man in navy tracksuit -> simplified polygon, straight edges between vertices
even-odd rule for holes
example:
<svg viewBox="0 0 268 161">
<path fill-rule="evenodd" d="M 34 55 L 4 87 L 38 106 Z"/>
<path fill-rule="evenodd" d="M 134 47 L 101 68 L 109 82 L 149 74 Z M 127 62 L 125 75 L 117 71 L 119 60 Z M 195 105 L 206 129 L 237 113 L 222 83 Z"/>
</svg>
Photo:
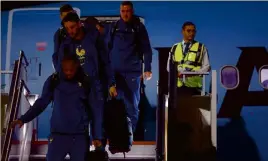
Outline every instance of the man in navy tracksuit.
<svg viewBox="0 0 268 161">
<path fill-rule="evenodd" d="M 43 87 L 43 91 L 41 96 L 28 111 L 17 120 L 13 121 L 12 126 L 18 125 L 21 127 L 24 123 L 28 123 L 42 113 L 53 99 L 53 110 L 50 122 L 51 134 L 49 138 L 47 157 L 48 161 L 63 161 L 65 157 L 68 153 L 73 161 L 85 161 L 89 150 L 88 131 L 89 119 L 92 119 L 93 123 L 93 128 L 94 144 L 101 146 L 102 132 L 103 99 L 101 95 L 101 89 L 99 80 L 95 77 L 91 76 L 86 76 L 79 64 L 79 61 L 76 56 L 70 54 L 63 57 L 62 62 L 62 69 L 60 73 L 56 75 L 54 74 L 47 79 Z M 94 93 L 95 98 L 93 103 L 89 98 L 89 93 Z"/>
<path fill-rule="evenodd" d="M 96 28 L 87 28 L 83 26 L 77 14 L 73 12 L 69 12 L 65 17 L 62 22 L 68 34 L 67 36 L 61 44 L 58 53 L 53 54 L 57 54 L 57 59 L 53 60 L 57 72 L 60 68 L 60 62 L 63 56 L 65 50 L 68 50 L 72 54 L 76 54 L 80 61 L 80 64 L 84 70 L 86 74 L 90 75 L 92 73 L 100 75 L 103 74 L 107 75 L 108 85 L 112 92 L 110 92 L 112 95 L 116 93 L 114 85 L 115 83 L 112 71 L 108 53 L 106 49 L 107 49 L 103 40 L 100 35 L 100 34 Z M 105 73 L 100 73 L 99 70 L 101 64 L 104 69 Z M 91 66 L 96 67 L 97 71 L 91 71 Z M 53 55 L 53 59 L 55 58 Z"/>
<path fill-rule="evenodd" d="M 107 62 L 108 56 L 108 49 L 106 44 L 107 36 L 106 38 L 107 30 L 106 28 L 105 30 L 105 26 L 98 21 L 95 17 L 88 17 L 84 22 L 84 24 L 87 24 L 87 28 L 93 27 L 93 28 L 98 30 L 99 34 L 98 36 L 99 40 L 99 41 L 103 41 L 101 43 L 105 45 L 101 45 L 103 49 L 105 46 L 106 48 L 105 50 L 101 49 L 103 50 L 101 51 L 106 51 L 106 53 L 101 54 L 106 56 L 106 61 L 100 61 L 99 69 L 100 75 L 100 79 L 102 83 L 102 85 L 106 87 L 108 83 L 107 79 L 108 81 L 107 74 L 105 73 L 110 72 L 110 73 L 112 72 L 110 64 L 106 65 L 105 63 L 110 63 L 109 59 Z M 110 66 L 109 71 L 106 71 L 108 70 L 104 68 L 107 66 Z M 107 99 L 108 94 L 108 90 L 105 94 L 104 92 L 104 94 Z M 102 57 L 101 59 L 103 59 Z"/>
<path fill-rule="evenodd" d="M 127 115 L 131 121 L 133 133 L 136 127 L 139 115 L 139 111 L 138 107 L 140 99 L 140 88 L 141 76 L 146 79 L 150 79 L 152 75 L 151 68 L 152 56 L 152 52 L 147 32 L 145 26 L 133 16 L 133 4 L 128 1 L 121 3 L 120 10 L 120 20 L 111 26 L 109 30 L 110 33 L 114 31 L 114 33 L 110 35 L 110 40 L 109 44 L 111 61 L 112 67 L 113 68 L 116 81 L 116 87 L 118 95 L 117 99 L 118 98 L 124 99 L 126 106 Z M 142 68 L 142 61 L 141 57 L 143 57 L 144 63 L 144 74 Z M 114 28 L 116 24 L 116 29 Z"/>
<path fill-rule="evenodd" d="M 55 65 L 56 64 L 58 63 L 58 55 L 61 44 L 66 38 L 68 35 L 67 31 L 63 25 L 63 23 L 61 22 L 61 26 L 54 34 L 53 41 L 54 39 L 54 46 L 53 63 L 53 67 L 56 68 Z M 60 7 L 60 17 L 61 21 L 63 20 L 67 14 L 71 12 L 76 13 L 76 12 L 71 5 L 67 4 L 66 4 Z M 82 23 L 85 28 L 90 30 L 91 28 L 96 27 L 91 25 L 91 24 L 86 23 Z"/>
</svg>

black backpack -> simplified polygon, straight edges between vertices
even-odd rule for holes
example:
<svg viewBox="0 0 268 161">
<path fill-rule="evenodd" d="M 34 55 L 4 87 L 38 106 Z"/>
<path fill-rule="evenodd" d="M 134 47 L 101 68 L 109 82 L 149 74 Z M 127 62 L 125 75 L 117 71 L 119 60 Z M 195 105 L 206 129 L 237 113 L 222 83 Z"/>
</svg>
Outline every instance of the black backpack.
<svg viewBox="0 0 268 161">
<path fill-rule="evenodd" d="M 133 138 L 132 128 L 131 123 L 127 115 L 125 107 L 125 104 L 123 100 L 111 99 L 106 104 L 104 112 L 104 124 L 105 132 L 107 136 L 109 143 L 109 150 L 112 154 L 119 153 L 123 152 L 124 154 L 130 151 L 131 149 Z"/>
<path fill-rule="evenodd" d="M 143 63 L 143 53 L 141 51 L 140 46 L 139 35 L 141 22 L 139 18 L 136 16 L 134 16 L 134 19 L 131 24 L 132 28 L 134 32 L 134 41 L 136 45 L 137 55 Z M 110 31 L 110 39 L 108 43 L 108 48 L 110 52 L 113 48 L 114 37 L 118 28 L 118 26 L 119 20 L 116 20 L 118 21 L 112 23 L 112 27 Z"/>
</svg>

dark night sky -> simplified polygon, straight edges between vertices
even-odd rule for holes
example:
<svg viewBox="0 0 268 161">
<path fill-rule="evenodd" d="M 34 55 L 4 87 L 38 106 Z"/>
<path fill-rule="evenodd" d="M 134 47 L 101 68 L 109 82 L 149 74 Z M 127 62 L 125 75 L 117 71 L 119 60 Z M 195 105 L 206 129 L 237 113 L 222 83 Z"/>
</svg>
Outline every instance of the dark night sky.
<svg viewBox="0 0 268 161">
<path fill-rule="evenodd" d="M 5 11 L 17 8 L 28 7 L 42 4 L 57 3 L 60 1 L 1 1 L 1 11 Z"/>
</svg>

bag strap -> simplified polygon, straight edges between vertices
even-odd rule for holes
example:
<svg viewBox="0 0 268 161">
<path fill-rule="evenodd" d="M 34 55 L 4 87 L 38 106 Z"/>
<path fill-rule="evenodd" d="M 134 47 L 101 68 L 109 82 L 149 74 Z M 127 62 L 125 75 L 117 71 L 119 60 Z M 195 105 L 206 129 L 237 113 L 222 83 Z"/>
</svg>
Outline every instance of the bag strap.
<svg viewBox="0 0 268 161">
<path fill-rule="evenodd" d="M 57 72 L 56 72 L 52 74 L 51 77 L 50 81 L 49 90 L 53 93 L 55 89 L 58 85 L 60 81 L 59 76 Z M 52 109 L 54 105 L 54 100 L 53 96 L 54 96 L 52 93 L 51 103 L 52 101 L 52 107 L 51 105 Z"/>
<path fill-rule="evenodd" d="M 59 45 L 63 42 L 66 37 L 66 32 L 64 28 L 62 27 L 60 27 L 59 30 L 59 43 L 58 41 Z"/>
<path fill-rule="evenodd" d="M 91 80 L 90 82 L 90 77 L 87 75 L 85 73 L 82 81 L 82 87 L 85 91 L 85 94 L 88 96 L 90 93 L 91 87 L 90 89 Z"/>
<path fill-rule="evenodd" d="M 86 97 L 84 98 L 87 98 L 82 100 L 84 105 L 85 105 L 85 109 L 87 113 L 89 118 L 91 118 L 91 110 L 90 105 L 88 101 L 88 98 L 91 90 L 90 85 L 91 85 L 91 81 L 89 76 L 85 74 L 83 74 L 83 76 L 82 80 L 81 85 L 84 90 L 85 94 Z"/>
<path fill-rule="evenodd" d="M 51 75 L 50 86 L 49 85 L 50 91 L 52 91 L 53 92 L 55 88 L 56 88 L 59 83 L 60 79 L 59 81 L 59 76 L 57 72 L 56 72 Z"/>
<path fill-rule="evenodd" d="M 136 45 L 137 54 L 140 59 L 142 62 L 143 63 L 144 63 L 143 56 L 143 54 L 141 50 L 141 46 L 140 35 L 140 28 L 141 22 L 139 18 L 138 17 L 134 17 L 134 20 L 132 24 L 132 28 L 134 31 L 134 42 Z"/>
<path fill-rule="evenodd" d="M 112 23 L 112 27 L 110 33 L 110 40 L 108 44 L 108 47 L 110 51 L 111 51 L 113 47 L 113 43 L 115 34 L 119 21 L 118 19 L 117 21 Z"/>
</svg>

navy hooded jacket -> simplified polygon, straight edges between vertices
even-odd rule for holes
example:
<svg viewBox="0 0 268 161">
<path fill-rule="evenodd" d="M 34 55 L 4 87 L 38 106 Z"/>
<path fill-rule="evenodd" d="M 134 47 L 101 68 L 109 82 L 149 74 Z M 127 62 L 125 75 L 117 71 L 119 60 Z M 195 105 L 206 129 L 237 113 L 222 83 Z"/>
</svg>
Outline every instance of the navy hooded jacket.
<svg viewBox="0 0 268 161">
<path fill-rule="evenodd" d="M 141 59 L 137 53 L 137 49 L 135 41 L 135 37 L 136 35 L 138 40 L 139 46 L 139 51 L 144 57 L 144 66 L 145 64 L 144 72 L 151 71 L 152 53 L 152 51 L 147 31 L 144 25 L 140 22 L 134 25 L 138 25 L 139 29 L 138 33 L 136 33 L 133 29 L 133 25 L 124 22 L 121 18 L 117 24 L 116 30 L 113 36 L 112 48 L 110 52 L 111 61 L 114 72 L 125 73 L 132 73 L 141 74 L 141 70 L 142 68 L 141 63 L 142 63 Z M 108 32 L 111 33 L 114 28 L 115 24 L 111 24 Z M 112 40 L 111 36 L 113 35 L 109 34 L 109 41 L 111 41 Z"/>
<path fill-rule="evenodd" d="M 105 75 L 108 80 L 107 79 L 109 87 L 110 86 L 115 83 L 114 77 L 112 71 L 111 64 L 108 53 L 107 47 L 103 38 L 100 34 L 97 29 L 89 25 L 84 25 L 83 30 L 84 28 L 85 36 L 81 41 L 77 41 L 72 39 L 68 36 L 64 39 L 63 40 L 59 46 L 59 38 L 60 30 L 57 31 L 54 36 L 54 53 L 52 57 L 53 61 L 53 64 L 56 71 L 59 72 L 60 68 L 60 63 L 64 53 L 64 50 L 69 50 L 70 53 L 75 54 L 79 57 L 82 66 L 87 74 L 91 76 L 92 72 L 97 72 L 98 74 Z M 100 64 L 102 67 L 100 68 L 103 68 L 105 73 L 99 73 Z M 97 66 L 96 71 L 92 71 L 92 66 Z M 84 50 L 84 54 L 82 50 Z"/>
<path fill-rule="evenodd" d="M 61 39 L 63 40 L 67 37 L 65 37 L 67 34 L 67 31 L 66 30 L 63 26 L 61 27 L 55 32 L 53 37 L 54 45 L 54 53 L 57 53 L 59 50 L 61 42 L 62 42 Z M 91 29 L 94 27 L 94 26 L 83 23 L 83 25 L 86 27 L 84 28 Z M 54 57 L 53 60 L 53 64 L 55 64 L 58 62 L 54 62 L 55 61 L 57 61 L 57 54 L 53 54 Z M 62 33 L 62 36 L 65 36 L 63 37 L 61 37 L 61 36 Z"/>
<path fill-rule="evenodd" d="M 51 87 L 53 77 L 51 76 L 45 81 L 41 97 L 37 99 L 33 106 L 23 115 L 19 118 L 23 123 L 27 123 L 31 121 L 44 111 L 53 99 L 53 110 L 50 122 L 51 133 L 74 134 L 84 134 L 87 130 L 89 126 L 89 120 L 91 119 L 93 124 L 93 135 L 94 139 L 102 139 L 102 133 L 103 99 L 101 93 L 101 89 L 99 80 L 94 78 L 90 77 L 90 84 L 88 92 L 86 90 L 81 84 L 81 79 L 66 80 L 60 75 L 58 84 L 53 90 Z M 92 114 L 90 119 L 89 117 L 89 110 Z"/>
</svg>

